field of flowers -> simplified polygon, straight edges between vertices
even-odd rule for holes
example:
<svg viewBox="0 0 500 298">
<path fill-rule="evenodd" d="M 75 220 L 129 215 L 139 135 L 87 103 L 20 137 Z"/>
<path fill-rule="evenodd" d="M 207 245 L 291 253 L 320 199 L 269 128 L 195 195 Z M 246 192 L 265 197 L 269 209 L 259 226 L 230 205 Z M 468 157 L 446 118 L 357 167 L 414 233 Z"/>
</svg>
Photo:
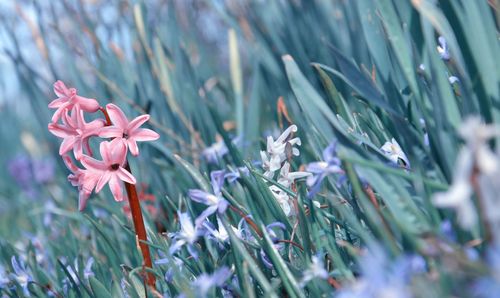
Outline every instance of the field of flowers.
<svg viewBox="0 0 500 298">
<path fill-rule="evenodd" d="M 500 297 L 500 2 L 496 0 L 355 0 L 240 0 L 174 0 L 169 1 L 101 0 L 11 1 L 0 4 L 0 70 L 2 74 L 0 113 L 0 297 L 404 297 Z"/>
</svg>

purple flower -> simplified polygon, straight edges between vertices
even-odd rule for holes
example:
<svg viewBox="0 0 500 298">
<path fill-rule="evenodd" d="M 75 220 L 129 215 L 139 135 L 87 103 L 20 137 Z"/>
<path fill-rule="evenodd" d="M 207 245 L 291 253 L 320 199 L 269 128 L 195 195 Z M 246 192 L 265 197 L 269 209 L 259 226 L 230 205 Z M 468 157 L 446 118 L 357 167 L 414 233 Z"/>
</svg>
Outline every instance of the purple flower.
<svg viewBox="0 0 500 298">
<path fill-rule="evenodd" d="M 179 210 L 178 215 L 180 226 L 180 231 L 178 232 L 168 234 L 170 238 L 175 241 L 170 247 L 169 252 L 171 255 L 177 252 L 182 246 L 186 245 L 189 252 L 193 258 L 197 259 L 198 255 L 195 249 L 194 245 L 200 236 L 204 236 L 204 231 L 203 231 L 193 224 L 192 220 L 188 213 L 181 213 Z"/>
<path fill-rule="evenodd" d="M 206 148 L 202 151 L 202 156 L 206 159 L 208 163 L 214 164 L 218 164 L 220 159 L 229 152 L 227 147 L 224 141 L 220 136 L 217 141 L 210 146 Z"/>
<path fill-rule="evenodd" d="M 193 281 L 193 285 L 196 289 L 196 297 L 206 297 L 209 291 L 213 287 L 223 287 L 226 282 L 232 275 L 232 271 L 228 267 L 224 266 L 209 275 L 205 273 L 200 275 Z"/>
<path fill-rule="evenodd" d="M 225 178 L 227 179 L 229 183 L 233 183 L 234 182 L 238 179 L 241 178 L 241 174 L 243 174 L 247 176 L 250 174 L 249 171 L 249 169 L 245 166 L 241 167 L 238 167 L 237 169 L 226 173 L 224 177 Z"/>
<path fill-rule="evenodd" d="M 43 158 L 45 159 L 33 160 L 32 164 L 34 176 L 36 182 L 42 184 L 49 182 L 53 180 L 55 175 L 55 168 L 53 160 L 49 158 Z"/>
<path fill-rule="evenodd" d="M 24 190 L 31 187 L 33 179 L 32 166 L 31 159 L 25 154 L 17 154 L 13 159 L 9 161 L 7 167 L 8 171 L 11 176 L 20 187 Z"/>
<path fill-rule="evenodd" d="M 324 149 L 322 154 L 323 158 L 323 161 L 313 162 L 307 165 L 306 170 L 314 175 L 308 177 L 306 182 L 310 189 L 308 195 L 310 197 L 314 196 L 320 189 L 321 183 L 325 177 L 331 174 L 345 174 L 341 167 L 341 162 L 337 155 L 337 142 L 333 141 Z"/>
<path fill-rule="evenodd" d="M 177 271 L 181 271 L 183 267 L 184 264 L 182 260 L 176 257 L 171 258 L 165 257 L 166 258 L 159 259 L 154 262 L 157 265 L 168 265 L 168 268 L 164 276 L 166 282 L 171 283 L 173 282 L 174 273 L 177 269 Z M 162 254 L 161 251 L 160 254 Z"/>
<path fill-rule="evenodd" d="M 226 173 L 222 170 L 220 171 L 215 171 L 211 172 L 211 182 L 213 190 L 213 194 L 204 191 L 199 189 L 193 189 L 189 190 L 188 194 L 190 198 L 194 201 L 208 206 L 196 220 L 196 226 L 200 226 L 205 219 L 216 212 L 220 214 L 224 213 L 227 208 L 229 204 L 222 196 L 221 192 L 221 188 L 224 182 L 224 173 Z"/>
</svg>

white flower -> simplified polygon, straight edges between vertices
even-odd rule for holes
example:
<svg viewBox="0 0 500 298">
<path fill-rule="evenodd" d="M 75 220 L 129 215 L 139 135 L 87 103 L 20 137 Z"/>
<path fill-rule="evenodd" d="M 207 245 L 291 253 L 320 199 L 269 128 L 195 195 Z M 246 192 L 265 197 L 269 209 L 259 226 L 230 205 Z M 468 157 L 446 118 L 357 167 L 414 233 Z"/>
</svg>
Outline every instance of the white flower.
<svg viewBox="0 0 500 298">
<path fill-rule="evenodd" d="M 392 138 L 391 142 L 387 142 L 381 147 L 381 151 L 395 164 L 397 165 L 399 160 L 402 160 L 404 163 L 404 167 L 408 169 L 410 168 L 410 163 L 406 155 L 401 148 L 397 141 L 393 138 Z"/>
<path fill-rule="evenodd" d="M 280 171 L 280 176 L 278 180 L 278 183 L 287 188 L 291 186 L 296 179 L 298 179 L 306 177 L 313 175 L 312 174 L 308 172 L 303 172 L 299 171 L 295 172 L 290 172 L 290 164 L 286 161 Z"/>
<path fill-rule="evenodd" d="M 264 176 L 271 178 L 274 176 L 274 172 L 279 169 L 280 169 L 281 165 L 281 161 L 280 161 L 279 157 L 269 158 L 266 152 L 267 151 L 260 151 L 260 153 L 262 161 L 262 166 L 265 171 Z"/>
<path fill-rule="evenodd" d="M 490 174 L 494 172 L 498 169 L 498 160 L 495 155 L 490 149 L 487 141 L 496 136 L 500 135 L 500 129 L 498 126 L 490 125 L 486 125 L 482 123 L 479 117 L 468 117 L 459 129 L 459 135 L 465 140 L 467 147 L 472 153 L 480 172 L 487 174 Z"/>
<path fill-rule="evenodd" d="M 441 35 L 438 39 L 438 41 L 440 45 L 436 47 L 439 54 L 443 60 L 448 60 L 450 59 L 450 55 L 447 43 L 444 37 L 442 36 Z"/>
<path fill-rule="evenodd" d="M 218 241 L 222 243 L 227 242 L 229 239 L 229 235 L 227 231 L 221 221 L 219 217 L 217 217 L 218 229 L 215 229 L 215 228 L 208 220 L 204 222 L 203 226 L 207 229 L 211 236 L 212 236 Z M 238 238 L 242 239 L 242 231 L 239 229 L 231 225 L 231 227 L 233 231 Z"/>
<path fill-rule="evenodd" d="M 424 119 L 422 118 L 420 118 L 419 121 L 424 131 L 424 143 L 428 148 L 430 145 L 429 140 L 429 136 L 427 132 L 426 123 Z"/>
<path fill-rule="evenodd" d="M 307 269 L 303 272 L 303 277 L 300 283 L 300 286 L 303 287 L 310 281 L 317 278 L 323 279 L 327 279 L 329 277 L 328 272 L 324 267 L 324 262 L 317 256 L 312 256 L 312 262 Z"/>
<path fill-rule="evenodd" d="M 449 83 L 453 85 L 454 83 L 459 82 L 459 79 L 455 76 L 449 76 L 448 81 L 449 79 Z"/>
<path fill-rule="evenodd" d="M 301 142 L 300 138 L 296 137 L 289 140 L 288 141 L 289 137 L 292 133 L 297 131 L 297 125 L 290 125 L 275 141 L 272 136 L 267 136 L 267 144 L 266 151 L 260 151 L 262 161 L 262 165 L 265 171 L 266 171 L 264 175 L 267 177 L 272 177 L 274 174 L 274 172 L 281 168 L 281 163 L 287 159 L 287 147 L 289 151 L 290 149 L 292 155 L 296 156 L 300 155 L 300 151 L 293 145 L 301 146 Z"/>
<path fill-rule="evenodd" d="M 457 213 L 457 217 L 460 224 L 463 228 L 472 228 L 477 220 L 476 209 L 475 211 L 474 205 L 470 199 L 470 197 L 472 194 L 472 187 L 468 180 L 463 180 L 459 181 L 455 181 L 451 186 L 447 192 L 438 193 L 434 195 L 433 201 L 436 206 L 441 207 L 447 208 L 451 208 L 455 209 Z"/>
<path fill-rule="evenodd" d="M 497 174 L 500 169 L 498 165 L 498 157 L 489 149 L 488 140 L 496 136 L 500 135 L 500 129 L 496 126 L 483 124 L 479 117 L 470 117 L 460 126 L 459 131 L 460 136 L 465 140 L 466 146 L 460 150 L 457 160 L 457 165 L 454 174 L 453 182 L 448 191 L 436 194 L 433 199 L 435 206 L 452 208 L 457 211 L 458 219 L 462 227 L 469 229 L 473 227 L 477 220 L 477 215 L 473 204 L 470 198 L 473 192 L 473 188 L 471 184 L 471 177 L 474 173 L 474 167 L 477 167 L 478 172 L 476 174 L 479 180 L 480 191 L 484 200 L 487 215 L 490 220 L 496 220 L 497 214 L 488 210 L 494 205 L 496 209 L 496 204 L 492 203 L 492 198 L 497 196 L 497 194 L 491 196 L 491 191 L 494 187 L 495 183 L 488 182 L 488 179 L 496 180 Z M 496 193 L 496 189 L 492 192 Z"/>
<path fill-rule="evenodd" d="M 290 199 L 289 195 L 284 191 L 278 187 L 274 185 L 273 185 L 269 187 L 269 188 L 276 199 L 277 201 L 280 205 L 283 211 L 287 217 L 293 215 L 292 210 Z"/>
</svg>

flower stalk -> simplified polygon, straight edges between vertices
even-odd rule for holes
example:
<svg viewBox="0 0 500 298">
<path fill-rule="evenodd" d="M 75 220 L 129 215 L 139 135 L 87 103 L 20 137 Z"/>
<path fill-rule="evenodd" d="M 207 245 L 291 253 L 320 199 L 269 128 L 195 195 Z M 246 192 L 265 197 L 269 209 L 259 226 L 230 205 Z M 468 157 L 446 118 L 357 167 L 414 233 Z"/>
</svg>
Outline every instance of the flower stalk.
<svg viewBox="0 0 500 298">
<path fill-rule="evenodd" d="M 150 252 L 149 247 L 145 242 L 148 240 L 141 208 L 138 195 L 137 190 L 135 185 L 130 183 L 124 182 L 130 208 L 135 231 L 138 240 L 138 244 L 143 258 L 143 267 L 152 268 L 152 261 Z M 154 289 L 155 289 L 155 283 L 156 281 L 154 275 L 150 272 L 146 272 L 146 270 L 143 270 L 142 275 L 148 285 Z M 106 110 L 101 106 L 99 110 L 103 113 L 106 120 L 106 126 L 112 125 L 109 115 Z M 127 160 L 125 164 L 125 169 L 132 174 L 132 171 Z"/>
<path fill-rule="evenodd" d="M 152 262 L 149 247 L 145 242 L 147 242 L 147 236 L 142 213 L 137 192 L 136 185 L 125 182 L 125 187 L 127 195 L 129 202 L 133 222 L 136 235 L 139 241 L 139 247 L 143 257 L 143 266 L 150 268 L 152 268 Z M 151 287 L 155 289 L 155 277 L 151 272 L 147 272 L 143 269 L 143 274 L 147 284 Z M 130 166 L 127 161 L 125 169 L 131 172 Z"/>
</svg>

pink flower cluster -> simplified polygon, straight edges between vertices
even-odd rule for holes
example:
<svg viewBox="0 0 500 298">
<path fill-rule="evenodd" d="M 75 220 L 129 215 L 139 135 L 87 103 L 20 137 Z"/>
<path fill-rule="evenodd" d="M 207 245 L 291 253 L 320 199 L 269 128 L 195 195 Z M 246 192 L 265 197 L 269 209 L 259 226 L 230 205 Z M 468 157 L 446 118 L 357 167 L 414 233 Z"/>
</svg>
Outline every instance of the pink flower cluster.
<svg viewBox="0 0 500 298">
<path fill-rule="evenodd" d="M 67 176 L 72 185 L 78 187 L 79 193 L 79 211 L 83 210 L 92 191 L 99 192 L 108 183 L 115 200 L 123 201 L 122 181 L 131 184 L 136 184 L 136 179 L 126 168 L 128 150 L 136 157 L 139 153 L 137 141 L 150 141 L 158 139 L 159 135 L 150 129 L 140 128 L 150 117 L 146 114 L 129 121 L 121 109 L 113 104 L 106 105 L 105 111 L 112 123 L 107 123 L 105 119 L 97 119 L 86 123 L 84 112 L 93 113 L 103 109 L 95 99 L 78 96 L 75 88 L 69 88 L 61 81 L 56 81 L 54 85 L 54 91 L 58 98 L 53 101 L 47 106 L 56 110 L 48 127 L 49 131 L 56 136 L 63 139 L 59 151 L 67 167 L 73 173 Z M 90 137 L 110 138 L 101 142 L 99 149 L 102 160 L 95 159 L 89 143 Z M 75 160 L 81 164 L 83 168 L 77 167 Z M 70 156 L 69 152 L 73 152 L 74 159 Z"/>
</svg>

